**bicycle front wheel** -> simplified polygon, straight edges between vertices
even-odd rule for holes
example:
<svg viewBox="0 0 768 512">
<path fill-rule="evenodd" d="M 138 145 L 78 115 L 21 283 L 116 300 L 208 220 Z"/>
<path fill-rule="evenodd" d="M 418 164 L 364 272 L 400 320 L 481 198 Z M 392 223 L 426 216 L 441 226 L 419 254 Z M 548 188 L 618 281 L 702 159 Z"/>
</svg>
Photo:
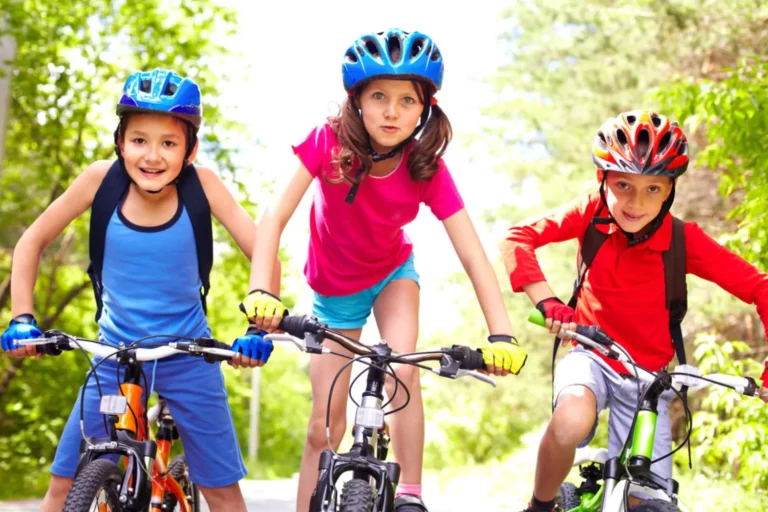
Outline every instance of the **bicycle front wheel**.
<svg viewBox="0 0 768 512">
<path fill-rule="evenodd" d="M 123 479 L 123 473 L 115 463 L 107 459 L 98 459 L 89 463 L 80 473 L 75 480 L 68 494 L 63 510 L 65 512 L 86 512 L 107 510 L 112 511 L 122 510 L 119 500 L 119 488 Z"/>
<path fill-rule="evenodd" d="M 187 465 L 185 456 L 182 454 L 173 458 L 168 467 L 168 472 L 181 486 L 190 504 L 192 512 L 200 512 L 200 493 L 198 487 L 189 480 Z M 181 510 L 176 506 L 178 505 L 176 497 L 172 494 L 166 493 L 164 501 L 165 511 Z"/>
<path fill-rule="evenodd" d="M 339 512 L 372 512 L 374 503 L 373 489 L 367 481 L 353 479 L 346 482 L 342 489 Z"/>
</svg>

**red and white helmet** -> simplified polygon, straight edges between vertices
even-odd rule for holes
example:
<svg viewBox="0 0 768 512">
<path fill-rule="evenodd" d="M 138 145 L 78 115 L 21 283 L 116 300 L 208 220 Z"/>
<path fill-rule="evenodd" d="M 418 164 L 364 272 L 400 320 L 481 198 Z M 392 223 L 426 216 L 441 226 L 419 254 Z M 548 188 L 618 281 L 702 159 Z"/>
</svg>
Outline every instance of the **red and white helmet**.
<svg viewBox="0 0 768 512">
<path fill-rule="evenodd" d="M 593 161 L 602 171 L 615 171 L 628 173 L 676 178 L 686 172 L 689 163 L 687 139 L 676 122 L 670 122 L 668 118 L 654 112 L 637 110 L 623 113 L 606 121 L 597 133 L 592 146 Z"/>
</svg>

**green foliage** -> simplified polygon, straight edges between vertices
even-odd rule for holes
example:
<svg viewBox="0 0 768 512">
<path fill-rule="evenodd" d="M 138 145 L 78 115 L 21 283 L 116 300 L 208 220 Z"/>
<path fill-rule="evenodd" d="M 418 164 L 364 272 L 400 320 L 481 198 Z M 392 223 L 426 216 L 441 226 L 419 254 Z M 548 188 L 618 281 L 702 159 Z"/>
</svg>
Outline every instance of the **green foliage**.
<svg viewBox="0 0 768 512">
<path fill-rule="evenodd" d="M 711 390 L 702 402 L 702 409 L 694 414 L 694 427 L 692 442 L 699 470 L 713 477 L 737 480 L 750 490 L 764 493 L 768 485 L 768 460 L 764 457 L 768 446 L 768 408 L 756 398 L 747 398 L 731 390 L 713 385 Z M 720 373 L 739 376 L 744 375 L 758 377 L 762 372 L 762 366 L 750 358 L 741 359 L 750 348 L 742 342 L 734 341 L 719 343 L 714 336 L 702 334 L 697 338 L 695 356 L 699 368 L 702 373 Z"/>
<path fill-rule="evenodd" d="M 764 54 L 759 57 L 741 60 L 736 68 L 724 70 L 725 78 L 720 80 L 686 80 L 671 85 L 659 95 L 679 117 L 687 120 L 691 130 L 706 131 L 706 145 L 699 157 L 699 163 L 710 169 L 719 171 L 721 194 L 726 196 L 737 194 L 744 197 L 731 212 L 730 216 L 739 220 L 739 229 L 723 238 L 729 245 L 751 261 L 759 261 L 764 269 L 768 267 L 768 260 L 764 249 L 768 244 L 768 220 L 765 215 L 765 199 L 768 195 L 768 143 L 765 136 L 768 126 L 768 62 Z"/>
</svg>

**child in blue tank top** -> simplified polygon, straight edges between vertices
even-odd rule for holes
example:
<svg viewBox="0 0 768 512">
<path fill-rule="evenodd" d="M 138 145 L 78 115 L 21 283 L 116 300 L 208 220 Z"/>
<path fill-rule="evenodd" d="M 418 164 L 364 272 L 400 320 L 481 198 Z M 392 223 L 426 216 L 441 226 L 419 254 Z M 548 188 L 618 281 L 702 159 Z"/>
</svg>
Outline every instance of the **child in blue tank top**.
<svg viewBox="0 0 768 512">
<path fill-rule="evenodd" d="M 256 236 L 256 225 L 211 169 L 191 166 L 198 149 L 197 133 L 202 120 L 201 96 L 197 83 L 169 71 L 157 69 L 151 72 L 137 72 L 128 77 L 117 111 L 121 121 L 115 133 L 117 162 L 98 161 L 88 166 L 64 193 L 27 229 L 15 247 L 12 270 L 12 321 L 2 336 L 2 349 L 14 357 L 34 356 L 34 347 L 21 347 L 13 341 L 41 336 L 34 318 L 33 294 L 41 253 L 73 220 L 90 208 L 108 172 L 128 174 L 126 191 L 107 221 L 98 291 L 100 339 L 108 343 L 129 342 L 145 336 L 164 333 L 196 337 L 210 334 L 201 297 L 201 280 L 195 234 L 189 210 L 175 184 L 183 173 L 196 173 L 212 214 L 228 231 L 249 260 Z M 166 399 L 184 444 L 191 481 L 199 486 L 211 510 L 246 511 L 245 505 L 238 483 L 246 474 L 228 404 L 222 373 L 218 364 L 208 364 L 201 359 L 182 355 L 158 361 L 154 370 L 154 389 Z M 51 469 L 52 479 L 41 510 L 61 511 L 80 457 L 79 398 L 66 426 Z M 232 349 L 242 354 L 231 362 L 233 366 L 254 367 L 266 364 L 273 346 L 258 335 L 246 335 L 236 339 Z M 85 393 L 85 431 L 88 436 L 105 436 L 95 379 L 90 379 Z M 105 394 L 117 389 L 115 363 L 107 361 L 96 370 Z M 278 294 L 279 281 L 271 285 Z"/>
</svg>

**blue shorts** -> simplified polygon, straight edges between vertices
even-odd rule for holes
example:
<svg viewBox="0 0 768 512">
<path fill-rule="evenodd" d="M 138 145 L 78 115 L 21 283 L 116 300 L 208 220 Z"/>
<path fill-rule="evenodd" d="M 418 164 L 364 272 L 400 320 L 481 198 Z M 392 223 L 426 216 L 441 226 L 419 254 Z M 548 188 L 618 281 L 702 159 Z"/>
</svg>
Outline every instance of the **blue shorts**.
<svg viewBox="0 0 768 512">
<path fill-rule="evenodd" d="M 157 361 L 155 369 L 155 362 L 143 363 L 148 385 L 165 398 L 180 435 L 189 468 L 190 481 L 205 487 L 223 487 L 236 483 L 247 475 L 240 450 L 227 398 L 223 375 L 220 365 L 207 363 L 201 358 L 181 355 Z M 80 393 L 64 430 L 50 471 L 55 475 L 73 479 L 79 460 L 79 448 L 82 437 L 79 425 L 80 413 Z M 105 437 L 103 416 L 99 411 L 100 402 L 95 378 L 91 376 L 87 383 L 84 412 L 85 431 L 87 435 Z M 104 394 L 117 394 L 117 370 L 115 361 L 111 359 L 99 365 L 96 372 Z M 148 428 L 156 429 L 154 424 Z"/>
<path fill-rule="evenodd" d="M 362 328 L 365 324 L 372 311 L 374 302 L 383 289 L 391 282 L 398 279 L 410 279 L 419 285 L 419 276 L 414 265 L 414 256 L 412 252 L 408 259 L 378 283 L 360 292 L 349 295 L 339 296 L 325 296 L 315 292 L 312 307 L 313 314 L 322 322 L 335 329 L 353 329 Z"/>
</svg>

